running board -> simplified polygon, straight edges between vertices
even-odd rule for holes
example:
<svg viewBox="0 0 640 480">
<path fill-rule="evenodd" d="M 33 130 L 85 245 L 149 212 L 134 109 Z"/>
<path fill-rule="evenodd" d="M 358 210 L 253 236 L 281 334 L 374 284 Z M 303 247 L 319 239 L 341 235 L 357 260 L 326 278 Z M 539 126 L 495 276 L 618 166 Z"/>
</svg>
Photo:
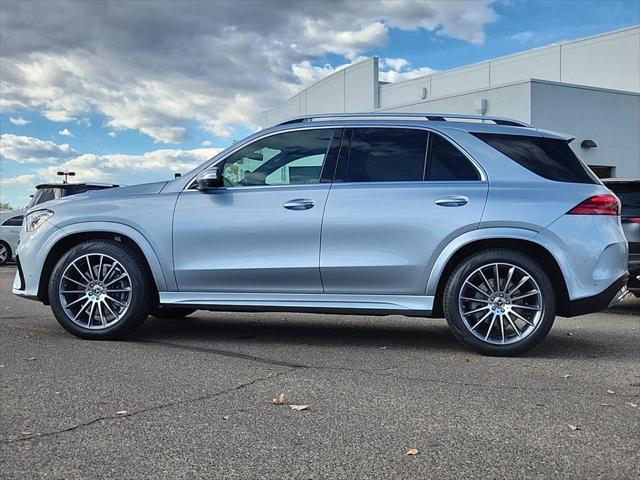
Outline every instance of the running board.
<svg viewBox="0 0 640 480">
<path fill-rule="evenodd" d="M 432 311 L 434 296 L 397 295 L 321 294 L 246 293 L 208 292 L 159 292 L 160 305 L 184 306 L 208 310 L 231 311 L 297 311 L 318 312 L 353 313 L 421 315 L 429 316 Z"/>
</svg>

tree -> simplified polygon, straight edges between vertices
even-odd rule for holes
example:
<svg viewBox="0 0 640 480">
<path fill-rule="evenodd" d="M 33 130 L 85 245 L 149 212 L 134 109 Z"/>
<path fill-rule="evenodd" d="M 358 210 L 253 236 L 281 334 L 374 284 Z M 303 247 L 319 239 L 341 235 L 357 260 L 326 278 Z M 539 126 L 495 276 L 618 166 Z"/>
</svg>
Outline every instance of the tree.
<svg viewBox="0 0 640 480">
<path fill-rule="evenodd" d="M 13 207 L 8 203 L 0 202 L 0 210 L 13 210 Z"/>
</svg>

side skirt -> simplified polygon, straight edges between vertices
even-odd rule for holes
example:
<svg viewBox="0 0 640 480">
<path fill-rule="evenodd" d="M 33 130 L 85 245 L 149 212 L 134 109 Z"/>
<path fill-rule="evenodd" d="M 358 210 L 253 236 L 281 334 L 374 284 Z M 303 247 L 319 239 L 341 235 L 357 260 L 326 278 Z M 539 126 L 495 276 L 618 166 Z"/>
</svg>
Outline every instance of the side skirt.
<svg viewBox="0 0 640 480">
<path fill-rule="evenodd" d="M 160 305 L 190 307 L 204 310 L 223 311 L 237 311 L 268 312 L 272 311 L 326 313 L 345 313 L 379 315 L 431 316 L 434 298 L 430 296 L 396 295 L 392 296 L 380 295 L 318 294 L 247 293 L 232 293 L 222 292 L 218 293 L 200 292 L 159 292 Z"/>
</svg>

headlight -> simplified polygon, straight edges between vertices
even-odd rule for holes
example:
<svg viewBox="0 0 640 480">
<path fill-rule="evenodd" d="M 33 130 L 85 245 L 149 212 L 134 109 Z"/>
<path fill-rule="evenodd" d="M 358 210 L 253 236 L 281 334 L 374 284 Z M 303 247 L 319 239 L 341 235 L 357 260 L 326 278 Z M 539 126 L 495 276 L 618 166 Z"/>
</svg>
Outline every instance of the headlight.
<svg viewBox="0 0 640 480">
<path fill-rule="evenodd" d="M 35 230 L 41 226 L 44 222 L 54 214 L 54 212 L 50 210 L 46 209 L 41 210 L 33 211 L 26 216 L 24 220 L 25 229 L 27 232 L 31 232 Z"/>
</svg>

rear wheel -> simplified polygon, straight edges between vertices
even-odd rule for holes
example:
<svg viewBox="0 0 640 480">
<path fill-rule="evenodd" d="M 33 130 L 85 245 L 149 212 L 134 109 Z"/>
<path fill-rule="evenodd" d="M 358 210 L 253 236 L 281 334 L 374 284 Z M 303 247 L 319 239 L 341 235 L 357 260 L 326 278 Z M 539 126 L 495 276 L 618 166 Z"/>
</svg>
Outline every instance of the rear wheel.
<svg viewBox="0 0 640 480">
<path fill-rule="evenodd" d="M 119 242 L 104 240 L 83 242 L 66 252 L 54 268 L 49 285 L 49 298 L 52 310 L 56 318 L 63 328 L 76 336 L 87 339 L 113 339 L 122 337 L 139 327 L 146 319 L 151 306 L 152 292 L 152 281 L 143 260 L 131 248 Z"/>
<path fill-rule="evenodd" d="M 552 282 L 544 270 L 534 259 L 520 252 L 506 249 L 492 249 L 480 252 L 465 259 L 452 274 L 445 289 L 444 308 L 447 321 L 454 334 L 462 343 L 479 352 L 490 355 L 510 356 L 525 352 L 537 345 L 547 334 L 555 319 L 556 301 Z"/>
</svg>

